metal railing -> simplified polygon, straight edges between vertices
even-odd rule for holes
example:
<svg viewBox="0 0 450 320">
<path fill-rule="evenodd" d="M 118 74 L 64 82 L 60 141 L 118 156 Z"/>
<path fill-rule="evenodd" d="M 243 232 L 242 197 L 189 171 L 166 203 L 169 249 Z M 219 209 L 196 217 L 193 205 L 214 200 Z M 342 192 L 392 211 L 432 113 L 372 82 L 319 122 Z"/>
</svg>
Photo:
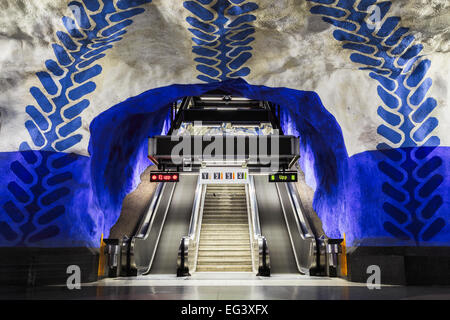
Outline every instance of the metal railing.
<svg viewBox="0 0 450 320">
<path fill-rule="evenodd" d="M 201 226 L 202 211 L 205 195 L 206 186 L 200 183 L 200 178 L 199 176 L 197 184 L 189 228 L 189 234 L 181 238 L 177 260 L 177 277 L 186 276 L 190 276 L 190 272 L 194 272 L 196 268 L 197 257 L 198 253 L 198 245 Z"/>
<path fill-rule="evenodd" d="M 293 215 L 289 215 L 288 210 L 285 206 L 280 189 L 280 185 L 282 185 L 277 183 L 277 189 L 286 223 L 289 236 L 292 246 L 298 270 L 305 274 L 316 275 L 337 276 L 339 273 L 340 263 L 341 245 L 342 239 L 330 239 L 326 236 L 318 237 L 315 234 L 302 210 L 301 204 L 295 184 L 289 183 L 281 187 L 286 189 L 289 201 L 288 203 L 293 211 Z"/>
<path fill-rule="evenodd" d="M 156 189 L 149 207 L 148 212 L 151 214 L 147 214 L 145 218 L 142 222 L 139 228 L 139 231 L 136 236 L 138 238 L 144 238 L 149 228 L 150 224 L 151 221 L 156 208 L 159 203 L 160 196 L 165 185 L 164 183 L 158 183 Z"/>
<path fill-rule="evenodd" d="M 252 247 L 252 251 L 255 255 L 252 254 L 253 268 L 256 272 L 257 269 L 257 275 L 262 276 L 270 276 L 270 258 L 268 246 L 266 238 L 261 234 L 261 230 L 258 209 L 254 184 L 254 179 L 252 175 L 249 178 L 248 190 L 247 194 L 248 200 L 248 205 L 250 213 L 251 242 Z"/>
<path fill-rule="evenodd" d="M 155 193 L 146 216 L 142 223 L 136 236 L 132 238 L 129 244 L 129 269 L 131 274 L 147 274 L 150 272 L 164 225 L 173 195 L 175 188 L 175 184 L 160 183 L 155 191 Z M 159 208 L 162 204 L 162 198 L 164 198 L 164 207 Z"/>
<path fill-rule="evenodd" d="M 302 211 L 297 197 L 297 193 L 292 183 L 276 183 L 276 186 L 281 206 L 286 223 L 287 229 L 298 271 L 304 274 L 309 274 L 311 269 L 316 268 L 317 262 L 317 246 L 315 237 Z M 281 188 L 285 189 L 286 193 L 282 192 Z M 292 214 L 289 214 L 290 210 L 292 210 Z"/>
<path fill-rule="evenodd" d="M 108 257 L 109 275 L 110 277 L 115 276 L 124 276 L 137 275 L 142 267 L 136 265 L 138 264 L 135 259 L 134 248 L 136 241 L 142 241 L 146 239 L 154 221 L 155 213 L 158 209 L 161 201 L 161 196 L 165 189 L 166 185 L 163 183 L 159 183 L 156 188 L 153 194 L 152 199 L 147 209 L 145 216 L 141 221 L 138 227 L 135 235 L 131 238 L 125 236 L 121 239 L 104 239 L 106 244 L 105 253 Z"/>
</svg>

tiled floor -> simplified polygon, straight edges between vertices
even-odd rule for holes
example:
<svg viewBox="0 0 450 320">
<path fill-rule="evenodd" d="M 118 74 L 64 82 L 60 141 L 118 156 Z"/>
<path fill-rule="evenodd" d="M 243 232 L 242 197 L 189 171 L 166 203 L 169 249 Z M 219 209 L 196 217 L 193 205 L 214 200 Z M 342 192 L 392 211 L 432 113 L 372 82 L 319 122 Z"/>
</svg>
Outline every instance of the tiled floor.
<svg viewBox="0 0 450 320">
<path fill-rule="evenodd" d="M 365 284 L 347 282 L 346 280 L 334 278 L 313 277 L 297 275 L 274 275 L 269 278 L 257 277 L 249 273 L 196 273 L 192 277 L 178 278 L 172 275 L 156 275 L 131 278 L 106 279 L 93 283 L 83 284 L 81 290 L 69 290 L 64 286 L 49 286 L 24 290 L 19 288 L 0 288 L 0 299 L 129 299 L 138 300 L 142 299 L 173 300 L 193 299 L 208 300 L 220 299 L 229 300 L 245 300 L 300 299 L 337 300 L 368 299 L 450 299 L 450 287 L 421 287 L 383 286 L 378 290 L 369 290 Z"/>
</svg>

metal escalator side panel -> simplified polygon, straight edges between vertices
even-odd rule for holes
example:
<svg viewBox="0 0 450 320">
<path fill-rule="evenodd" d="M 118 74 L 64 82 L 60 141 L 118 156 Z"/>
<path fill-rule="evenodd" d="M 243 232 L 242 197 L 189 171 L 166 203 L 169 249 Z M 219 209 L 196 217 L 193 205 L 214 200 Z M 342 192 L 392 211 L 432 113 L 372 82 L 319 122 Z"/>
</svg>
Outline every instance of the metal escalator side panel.
<svg viewBox="0 0 450 320">
<path fill-rule="evenodd" d="M 276 185 L 267 181 L 267 176 L 262 176 L 254 175 L 256 200 L 258 205 L 259 217 L 261 229 L 261 234 L 265 237 L 270 248 L 270 274 L 287 274 L 298 273 L 298 268 L 296 263 L 283 212 L 277 192 Z"/>
<path fill-rule="evenodd" d="M 323 264 L 322 260 L 327 259 L 321 251 L 325 251 L 323 240 L 319 239 L 319 235 L 317 234 L 316 229 L 312 227 L 312 224 L 309 217 L 304 209 L 303 205 L 300 198 L 297 187 L 294 183 L 288 183 L 286 187 L 288 190 L 291 199 L 291 203 L 296 213 L 297 223 L 298 221 L 298 226 L 303 232 L 304 238 L 309 239 L 314 239 L 313 244 L 313 254 L 315 258 L 311 260 L 311 265 L 309 269 L 311 274 L 319 274 Z"/>
<path fill-rule="evenodd" d="M 246 186 L 247 198 L 247 204 L 249 221 L 251 242 L 252 250 L 254 251 L 252 254 L 252 262 L 254 270 L 259 276 L 270 276 L 270 259 L 268 246 L 266 238 L 262 235 L 261 231 L 261 227 L 259 215 L 259 211 L 256 196 L 254 177 L 250 175 L 249 182 Z"/>
<path fill-rule="evenodd" d="M 291 243 L 297 266 L 299 273 L 308 274 L 311 268 L 315 267 L 316 261 L 316 242 L 314 236 L 306 232 L 302 228 L 300 220 L 298 216 L 302 214 L 301 212 L 297 212 L 292 199 L 288 186 L 284 183 L 276 183 L 276 186 L 286 225 Z"/>
<path fill-rule="evenodd" d="M 180 243 L 180 239 L 189 232 L 189 224 L 191 216 L 197 182 L 197 175 L 183 175 L 179 182 L 176 183 L 176 187 L 173 193 L 166 216 L 165 221 L 163 225 L 156 244 L 154 256 L 150 268 L 145 273 L 158 274 L 175 274 L 177 270 L 177 260 Z"/>
<path fill-rule="evenodd" d="M 310 225 L 308 220 L 303 211 L 300 199 L 296 188 L 293 183 L 286 183 L 287 192 L 288 192 L 291 200 L 291 204 L 296 213 L 296 219 L 298 227 L 302 232 L 304 238 L 315 238 L 315 235 Z"/>
<path fill-rule="evenodd" d="M 167 185 L 166 183 L 159 183 L 153 195 L 150 203 L 146 213 L 139 225 L 135 234 L 135 236 L 130 239 L 126 249 L 122 247 L 122 260 L 126 258 L 126 262 L 122 261 L 122 265 L 124 265 L 126 270 L 126 275 L 137 275 L 137 268 L 135 252 L 136 240 L 139 239 L 146 239 L 151 224 L 155 213 L 158 209 L 160 205 L 162 196 L 164 192 Z"/>
<path fill-rule="evenodd" d="M 249 228 L 251 255 L 253 271 L 256 272 L 258 268 L 259 254 L 257 254 L 258 249 L 257 244 L 257 236 L 261 233 L 257 234 L 255 231 L 258 227 L 255 222 L 255 209 L 251 199 L 251 185 L 252 177 L 249 178 L 250 183 L 245 186 L 246 199 L 247 215 Z"/>
<path fill-rule="evenodd" d="M 167 183 L 159 183 L 152 198 L 152 200 L 147 210 L 147 212 L 138 229 L 138 232 L 136 232 L 135 238 L 144 238 L 148 236 L 148 230 L 152 222 L 152 219 L 154 215 L 154 213 L 158 208 L 160 204 L 161 200 L 161 196 L 164 192 L 167 187 Z"/>
<path fill-rule="evenodd" d="M 150 270 L 159 240 L 160 235 L 162 231 L 166 217 L 176 185 L 177 184 L 165 184 L 158 200 L 158 203 L 153 212 L 149 212 L 148 215 L 151 215 L 143 237 L 134 237 L 131 242 L 129 255 L 130 259 L 130 269 L 136 270 L 138 274 L 144 273 Z"/>
<path fill-rule="evenodd" d="M 195 251 L 191 261 L 192 263 L 192 272 L 195 272 L 197 267 L 197 261 L 198 257 L 199 245 L 201 231 L 203 215 L 203 211 L 206 194 L 206 188 L 207 188 L 205 184 L 204 183 L 201 187 L 201 197 L 197 213 L 198 214 L 197 218 L 196 227 L 193 235 L 194 243 L 193 243 Z"/>
<path fill-rule="evenodd" d="M 198 251 L 198 243 L 201 230 L 201 225 L 202 211 L 206 189 L 206 185 L 201 183 L 200 182 L 200 175 L 197 179 L 197 184 L 195 191 L 194 200 L 190 217 L 189 224 L 188 234 L 182 237 L 180 243 L 177 260 L 177 276 L 190 276 L 190 272 L 194 272 L 196 267 Z"/>
</svg>

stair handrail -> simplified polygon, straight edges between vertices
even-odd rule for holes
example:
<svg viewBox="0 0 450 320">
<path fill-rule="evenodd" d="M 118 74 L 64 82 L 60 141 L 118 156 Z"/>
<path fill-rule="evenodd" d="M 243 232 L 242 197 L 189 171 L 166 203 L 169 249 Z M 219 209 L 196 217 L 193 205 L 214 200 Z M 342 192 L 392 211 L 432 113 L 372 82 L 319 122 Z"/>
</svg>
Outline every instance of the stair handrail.
<svg viewBox="0 0 450 320">
<path fill-rule="evenodd" d="M 258 252 L 258 276 L 270 276 L 270 258 L 267 240 L 261 233 L 261 229 L 257 202 L 253 176 L 249 176 L 248 193 L 250 210 L 252 233 L 252 238 L 255 243 L 251 245 L 256 245 Z"/>
<path fill-rule="evenodd" d="M 198 251 L 198 239 L 200 231 L 201 208 L 203 207 L 204 197 L 204 185 L 200 183 L 200 177 L 198 177 L 193 206 L 191 216 L 189 227 L 189 232 L 187 236 L 183 236 L 180 243 L 177 260 L 177 276 L 190 276 L 189 271 L 193 271 L 195 270 Z M 192 259 L 189 258 L 192 256 Z"/>
</svg>

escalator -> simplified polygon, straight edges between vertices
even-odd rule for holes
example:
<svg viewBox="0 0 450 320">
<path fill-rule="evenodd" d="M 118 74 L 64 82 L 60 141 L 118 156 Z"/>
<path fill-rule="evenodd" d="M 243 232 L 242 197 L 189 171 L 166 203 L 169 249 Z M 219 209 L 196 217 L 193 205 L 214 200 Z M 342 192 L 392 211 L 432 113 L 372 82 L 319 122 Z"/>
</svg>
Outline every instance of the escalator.
<svg viewBox="0 0 450 320">
<path fill-rule="evenodd" d="M 339 249 L 339 240 L 318 237 L 310 226 L 310 221 L 301 204 L 295 185 L 290 183 L 269 183 L 266 175 L 251 175 L 248 184 L 200 184 L 198 175 L 185 175 L 176 183 L 161 183 L 153 196 L 151 204 L 135 236 L 118 243 L 115 251 L 109 246 L 110 258 L 110 266 L 116 266 L 118 275 L 175 274 L 179 276 L 187 276 L 194 272 L 251 272 L 263 276 L 268 276 L 272 273 L 283 274 L 336 275 Z"/>
<path fill-rule="evenodd" d="M 255 186 L 255 190 L 258 206 L 259 215 L 261 227 L 261 233 L 266 237 L 270 247 L 271 267 L 271 273 L 297 273 L 298 271 L 289 236 L 284 218 L 280 201 L 278 200 L 277 189 L 275 184 L 267 182 L 267 178 L 262 176 L 254 176 Z"/>
<path fill-rule="evenodd" d="M 196 175 L 183 175 L 182 179 L 177 183 L 159 183 L 147 212 L 144 216 L 134 237 L 130 239 L 125 239 L 113 244 L 120 247 L 117 249 L 110 245 L 108 249 L 110 260 L 109 265 L 116 266 L 118 275 L 165 274 L 175 274 L 177 266 L 177 255 L 179 239 L 187 233 L 196 189 L 197 179 Z"/>
<path fill-rule="evenodd" d="M 329 239 L 321 235 L 319 236 L 311 226 L 310 218 L 303 208 L 295 184 L 291 183 L 269 183 L 266 176 L 254 176 L 255 189 L 262 233 L 267 239 L 270 250 L 271 260 L 271 273 L 299 273 L 313 275 L 334 275 L 337 270 L 340 239 Z"/>
<path fill-rule="evenodd" d="M 284 135 L 279 120 L 280 110 L 278 106 L 266 101 L 258 101 L 217 92 L 210 92 L 200 97 L 187 97 L 172 105 L 172 123 L 168 135 L 149 137 L 148 157 L 158 168 L 159 173 L 182 173 L 178 182 L 163 182 L 158 185 L 147 212 L 144 216 L 137 231 L 131 238 L 117 239 L 107 239 L 108 264 L 115 275 L 172 274 L 187 276 L 194 272 L 225 272 L 232 271 L 251 272 L 266 277 L 273 273 L 298 273 L 314 275 L 328 275 L 336 273 L 340 239 L 328 239 L 323 233 L 319 234 L 312 222 L 319 220 L 315 213 L 305 211 L 295 185 L 289 182 L 268 182 L 268 176 L 258 174 L 264 168 L 273 172 L 272 163 L 276 163 L 280 172 L 290 172 L 300 156 L 299 137 Z M 180 135 L 186 145 L 181 155 L 178 151 Z M 237 180 L 234 173 L 241 174 L 241 180 Z M 214 144 L 214 158 L 210 153 Z"/>
<path fill-rule="evenodd" d="M 175 185 L 175 191 L 172 198 L 159 242 L 158 241 L 155 257 L 149 271 L 152 274 L 174 274 L 176 271 L 176 260 L 179 240 L 183 235 L 187 233 L 191 214 L 197 180 L 196 176 L 185 175 L 180 182 Z"/>
</svg>

